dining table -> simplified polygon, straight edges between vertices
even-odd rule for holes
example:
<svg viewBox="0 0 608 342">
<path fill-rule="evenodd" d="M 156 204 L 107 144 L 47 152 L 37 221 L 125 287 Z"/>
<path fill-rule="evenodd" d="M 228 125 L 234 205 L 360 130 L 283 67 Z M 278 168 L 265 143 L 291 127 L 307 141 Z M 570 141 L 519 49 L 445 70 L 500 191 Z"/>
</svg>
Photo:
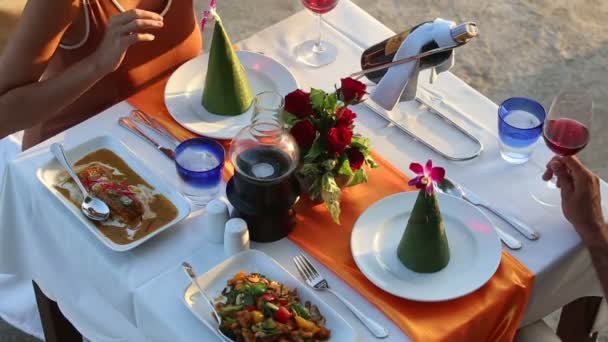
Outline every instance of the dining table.
<svg viewBox="0 0 608 342">
<path fill-rule="evenodd" d="M 53 158 L 49 148 L 52 143 L 61 142 L 68 149 L 99 135 L 110 135 L 125 143 L 145 165 L 171 185 L 178 185 L 174 163 L 149 144 L 119 126 L 118 118 L 129 114 L 134 108 L 129 102 L 124 101 L 24 152 L 8 163 L 0 190 L 0 273 L 14 274 L 24 279 L 33 279 L 47 297 L 57 302 L 62 313 L 82 335 L 93 341 L 211 341 L 216 337 L 184 306 L 183 293 L 189 282 L 181 268 L 182 261 L 188 261 L 201 274 L 227 259 L 222 245 L 208 242 L 202 233 L 204 213 L 196 212 L 175 227 L 166 231 L 133 250 L 118 253 L 107 248 L 38 181 L 37 174 L 39 168 Z M 578 298 L 601 295 L 601 290 L 589 255 L 579 237 L 558 208 L 544 206 L 536 202 L 528 191 L 535 178 L 541 187 L 540 174 L 553 154 L 544 144 L 538 144 L 529 162 L 521 165 L 508 164 L 500 157 L 497 127 L 497 105 L 451 72 L 443 73 L 431 84 L 428 71 L 422 71 L 418 85 L 443 97 L 435 105 L 483 143 L 484 150 L 477 158 L 461 162 L 445 160 L 362 104 L 352 108 L 358 114 L 356 131 L 370 138 L 375 152 L 408 175 L 410 162 L 431 160 L 445 168 L 450 178 L 465 186 L 496 206 L 518 217 L 541 234 L 538 240 L 528 240 L 504 221 L 487 213 L 495 225 L 522 241 L 522 249 L 508 251 L 535 276 L 530 299 L 520 324 L 524 326 L 542 318 Z M 360 55 L 366 48 L 396 34 L 350 0 L 342 0 L 334 10 L 324 15 L 324 38 L 336 45 L 338 53 L 337 61 L 323 67 L 312 68 L 298 62 L 294 56 L 294 47 L 311 36 L 315 17 L 303 10 L 237 43 L 239 49 L 261 53 L 282 63 L 294 74 L 300 88 L 333 89 L 340 79 L 360 69 Z M 388 328 L 389 336 L 385 341 L 410 341 L 409 337 L 379 310 L 322 264 L 315 264 L 334 289 L 370 317 Z M 288 238 L 272 243 L 252 243 L 251 247 L 267 253 L 294 275 L 298 274 L 291 259 L 303 251 Z M 319 298 L 328 303 L 353 327 L 359 341 L 371 341 L 373 337 L 348 309 L 329 293 L 318 293 Z M 413 101 L 401 103 L 394 119 L 403 120 L 425 115 L 428 111 Z M 453 139 L 452 148 L 467 148 L 464 138 L 445 133 Z M 608 196 L 608 185 L 601 181 L 602 193 Z M 442 134 L 428 129 L 423 134 Z"/>
</svg>

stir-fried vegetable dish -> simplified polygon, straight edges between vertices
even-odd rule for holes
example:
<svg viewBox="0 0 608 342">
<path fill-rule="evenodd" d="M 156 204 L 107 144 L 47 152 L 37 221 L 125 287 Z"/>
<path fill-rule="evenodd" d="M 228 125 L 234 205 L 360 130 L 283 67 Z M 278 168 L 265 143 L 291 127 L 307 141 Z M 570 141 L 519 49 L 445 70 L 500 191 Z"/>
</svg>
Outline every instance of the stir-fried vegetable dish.
<svg viewBox="0 0 608 342">
<path fill-rule="evenodd" d="M 238 342 L 257 342 L 261 341 L 294 342 L 308 342 L 325 341 L 329 339 L 331 334 L 330 330 L 325 327 L 325 319 L 319 311 L 318 307 L 309 302 L 301 303 L 297 289 L 290 289 L 285 285 L 269 279 L 263 275 L 256 273 L 246 274 L 241 271 L 227 282 L 227 286 L 216 300 L 215 306 L 222 319 L 220 329 L 227 336 Z"/>
</svg>

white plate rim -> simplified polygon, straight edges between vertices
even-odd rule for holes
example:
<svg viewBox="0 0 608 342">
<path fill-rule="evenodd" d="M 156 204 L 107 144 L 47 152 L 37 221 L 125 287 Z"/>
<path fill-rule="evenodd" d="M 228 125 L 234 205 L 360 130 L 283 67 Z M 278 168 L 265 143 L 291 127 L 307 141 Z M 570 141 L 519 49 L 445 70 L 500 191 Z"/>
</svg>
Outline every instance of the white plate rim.
<svg viewBox="0 0 608 342">
<path fill-rule="evenodd" d="M 154 173 L 143 163 L 137 158 L 135 153 L 122 141 L 114 137 L 107 135 L 102 135 L 94 137 L 66 150 L 66 154 L 72 163 L 74 158 L 69 156 L 75 151 L 90 148 L 91 152 L 103 148 L 109 149 L 125 161 L 130 168 L 142 170 L 146 172 L 138 172 L 138 175 L 151 185 L 158 191 L 166 197 L 171 200 L 178 210 L 178 214 L 175 219 L 148 235 L 131 243 L 122 245 L 114 242 L 107 237 L 87 218 L 81 213 L 80 208 L 78 208 L 54 188 L 53 185 L 48 183 L 44 176 L 45 170 L 49 170 L 52 165 L 59 165 L 52 156 L 47 162 L 37 169 L 37 178 L 48 191 L 52 194 L 95 236 L 106 246 L 111 249 L 118 252 L 125 252 L 133 249 L 166 230 L 176 225 L 190 215 L 191 207 L 188 201 L 179 193 Z"/>
<path fill-rule="evenodd" d="M 197 281 L 209 274 L 214 273 L 222 274 L 226 272 L 217 271 L 226 265 L 232 263 L 241 258 L 252 258 L 256 257 L 265 259 L 273 265 L 288 278 L 294 281 L 297 285 L 300 295 L 304 292 L 306 297 L 314 304 L 320 303 L 325 307 L 321 310 L 326 318 L 329 311 L 333 317 L 340 322 L 342 330 L 347 329 L 346 334 L 352 336 L 352 341 L 356 340 L 357 335 L 351 325 L 337 312 L 328 304 L 324 301 L 311 289 L 297 277 L 292 274 L 277 261 L 272 257 L 262 251 L 255 249 L 250 249 L 234 255 L 215 266 L 206 272 L 197 277 Z M 192 291 L 199 292 L 194 287 L 190 281 L 185 288 L 181 297 L 182 301 L 192 314 L 208 328 L 219 337 L 225 340 L 222 335 L 217 332 L 215 328 L 210 325 L 208 320 L 201 318 L 198 312 L 194 309 L 194 305 L 188 304 L 188 293 Z M 334 341 L 333 334 L 334 331 L 332 327 L 327 327 L 332 330 L 332 338 L 328 341 Z M 199 280 L 199 284 L 207 291 L 203 284 Z M 209 296 L 213 297 L 214 293 L 208 293 Z M 221 278 L 224 281 L 228 278 Z"/>
<path fill-rule="evenodd" d="M 351 235 L 351 254 L 357 266 L 367 279 L 380 289 L 400 298 L 422 302 L 439 302 L 451 300 L 463 297 L 477 290 L 487 283 L 488 280 L 494 275 L 500 264 L 502 256 L 502 246 L 495 229 L 491 230 L 496 253 L 492 262 L 491 272 L 488 271 L 487 278 L 484 275 L 485 280 L 471 286 L 469 290 L 467 291 L 447 296 L 432 296 L 424 297 L 408 295 L 385 286 L 374 278 L 374 277 L 367 269 L 366 265 L 357 257 L 355 253 L 357 234 L 356 230 L 361 229 L 362 221 L 366 219 L 366 213 L 369 215 L 385 202 L 394 200 L 403 196 L 412 196 L 414 202 L 418 193 L 414 191 L 396 193 L 379 200 L 367 208 L 360 216 L 355 223 Z M 485 220 L 488 226 L 495 228 L 494 224 L 486 214 L 478 208 L 459 198 L 441 193 L 436 193 L 440 198 L 444 198 L 448 201 L 457 201 L 464 205 Z M 409 211 L 412 209 L 408 208 L 403 211 Z"/>
<path fill-rule="evenodd" d="M 180 115 L 175 113 L 177 105 L 174 104 L 176 93 L 183 92 L 183 86 L 179 85 L 177 79 L 183 74 L 187 74 L 187 70 L 193 65 L 197 63 L 204 62 L 208 57 L 208 53 L 199 55 L 183 64 L 172 73 L 165 87 L 163 95 L 166 107 L 170 115 L 179 125 L 192 132 L 207 137 L 217 139 L 232 139 L 238 131 L 233 129 L 231 133 L 225 133 L 214 131 L 208 131 L 197 129 L 191 125 L 182 123 L 180 119 L 186 115 Z M 243 64 L 252 63 L 261 60 L 268 61 L 284 73 L 280 76 L 268 74 L 266 76 L 273 79 L 277 79 L 281 77 L 289 78 L 289 81 L 294 83 L 288 87 L 294 89 L 275 89 L 284 96 L 288 93 L 299 88 L 297 80 L 291 71 L 283 64 L 274 58 L 267 56 L 263 54 L 250 51 L 238 50 L 236 52 Z M 243 126 L 249 123 L 249 119 L 253 110 L 251 107 L 248 111 L 238 116 Z M 226 117 L 226 121 L 233 120 L 236 117 Z M 192 78 L 192 75 L 184 78 Z M 196 115 L 193 112 L 188 115 Z M 182 97 L 182 101 L 187 101 Z M 213 116 L 219 118 L 222 116 Z M 262 90 L 267 91 L 268 89 Z"/>
</svg>

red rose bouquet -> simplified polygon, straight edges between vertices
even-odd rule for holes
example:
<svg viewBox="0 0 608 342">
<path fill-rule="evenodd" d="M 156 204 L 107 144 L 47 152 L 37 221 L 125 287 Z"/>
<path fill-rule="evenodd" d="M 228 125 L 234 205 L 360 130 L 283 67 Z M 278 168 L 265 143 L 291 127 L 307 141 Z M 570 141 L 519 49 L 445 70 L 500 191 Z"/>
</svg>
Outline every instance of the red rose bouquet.
<svg viewBox="0 0 608 342">
<path fill-rule="evenodd" d="M 312 200 L 322 200 L 325 204 L 335 222 L 339 224 L 341 188 L 353 186 L 367 181 L 364 165 L 373 168 L 378 167 L 370 155 L 369 140 L 353 132 L 356 114 L 347 107 L 352 104 L 359 104 L 366 93 L 366 86 L 362 83 L 351 78 L 341 79 L 341 87 L 332 93 L 327 93 L 321 90 L 313 89 L 308 93 L 299 89 L 287 95 L 285 99 L 285 109 L 284 118 L 288 128 L 300 147 L 301 155 L 301 163 L 296 175 Z"/>
</svg>

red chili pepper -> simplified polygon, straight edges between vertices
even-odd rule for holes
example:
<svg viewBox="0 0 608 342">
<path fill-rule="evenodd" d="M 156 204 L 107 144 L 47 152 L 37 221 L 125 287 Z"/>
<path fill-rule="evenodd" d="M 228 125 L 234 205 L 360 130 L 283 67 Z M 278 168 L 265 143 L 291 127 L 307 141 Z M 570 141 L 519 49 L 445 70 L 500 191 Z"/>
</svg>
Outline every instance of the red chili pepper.
<svg viewBox="0 0 608 342">
<path fill-rule="evenodd" d="M 82 179 L 83 184 L 88 191 L 90 188 L 90 182 L 89 180 L 85 178 L 86 179 Z"/>
<path fill-rule="evenodd" d="M 284 306 L 288 304 L 289 303 L 288 299 L 284 298 L 279 298 L 278 301 L 279 304 Z"/>
<path fill-rule="evenodd" d="M 129 194 L 133 194 L 128 187 L 129 186 L 124 186 L 123 184 L 111 183 L 107 182 L 109 183 L 103 183 L 102 186 L 102 190 L 105 191 L 112 190 L 118 192 L 118 193 L 125 192 Z"/>
<path fill-rule="evenodd" d="M 283 324 L 286 324 L 292 316 L 292 315 L 284 306 L 280 306 L 278 311 L 275 314 L 275 320 Z"/>
<path fill-rule="evenodd" d="M 263 295 L 262 296 L 261 298 L 267 302 L 271 302 L 275 300 L 275 296 L 274 296 L 271 294 L 267 293 Z"/>
<path fill-rule="evenodd" d="M 147 233 L 150 229 L 152 224 L 152 221 L 148 222 L 148 223 L 145 229 L 143 229 L 145 230 L 143 231 Z"/>
<path fill-rule="evenodd" d="M 250 312 L 256 310 L 257 310 L 257 306 L 255 305 L 249 305 L 245 307 L 246 310 Z"/>
</svg>

